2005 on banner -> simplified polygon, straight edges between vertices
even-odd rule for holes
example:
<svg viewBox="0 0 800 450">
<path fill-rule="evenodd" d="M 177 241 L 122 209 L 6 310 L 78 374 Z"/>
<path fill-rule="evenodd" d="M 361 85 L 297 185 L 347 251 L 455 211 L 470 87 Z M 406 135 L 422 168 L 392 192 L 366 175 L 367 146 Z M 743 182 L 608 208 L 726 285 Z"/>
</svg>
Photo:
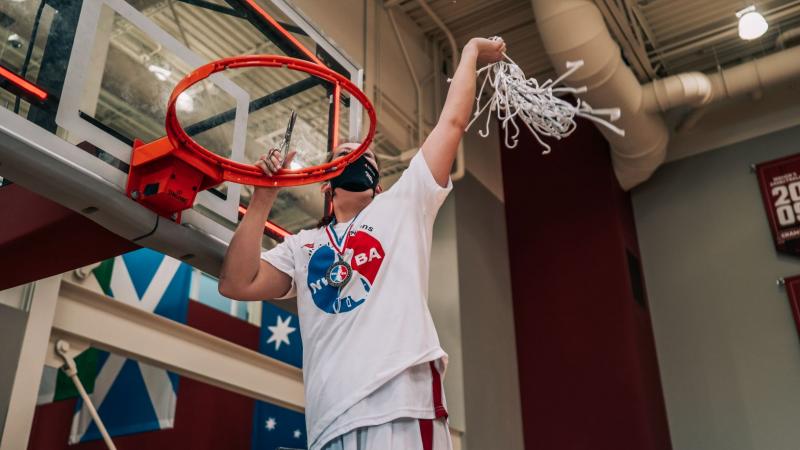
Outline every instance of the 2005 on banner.
<svg viewBox="0 0 800 450">
<path fill-rule="evenodd" d="M 776 250 L 782 253 L 800 255 L 800 154 L 797 154 L 758 164 L 756 169 L 763 200 L 774 241 Z"/>
</svg>

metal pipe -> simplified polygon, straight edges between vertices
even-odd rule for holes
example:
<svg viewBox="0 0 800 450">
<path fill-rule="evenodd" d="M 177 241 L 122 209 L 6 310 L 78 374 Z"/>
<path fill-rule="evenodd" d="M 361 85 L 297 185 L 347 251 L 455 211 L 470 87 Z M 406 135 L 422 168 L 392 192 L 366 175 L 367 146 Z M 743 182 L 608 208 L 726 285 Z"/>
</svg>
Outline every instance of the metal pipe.
<svg viewBox="0 0 800 450">
<path fill-rule="evenodd" d="M 73 358 L 68 354 L 70 347 L 68 342 L 64 340 L 59 340 L 56 344 L 56 351 L 64 359 L 65 365 L 61 367 L 64 372 L 72 381 L 102 437 L 103 440 L 109 450 L 117 450 L 117 449 L 110 436 L 91 399 L 85 390 L 83 385 L 78 376 L 78 372 L 76 364 Z"/>
<path fill-rule="evenodd" d="M 422 109 L 423 105 L 422 92 L 422 88 L 414 68 L 413 63 L 409 55 L 404 41 L 401 35 L 392 9 L 388 9 L 387 13 L 398 43 L 400 47 L 407 67 L 414 85 L 416 93 L 416 118 L 417 122 L 416 126 L 417 130 L 417 145 L 422 145 L 423 141 L 423 128 Z"/>
<path fill-rule="evenodd" d="M 618 125 L 627 131 L 625 139 L 601 129 L 611 145 L 612 160 L 617 178 L 624 189 L 630 189 L 647 179 L 664 161 L 670 134 L 660 113 L 681 106 L 697 106 L 756 91 L 764 87 L 800 77 L 800 47 L 795 47 L 709 75 L 697 72 L 682 73 L 641 86 L 621 59 L 618 45 L 612 39 L 596 5 L 591 0 L 532 0 L 537 23 L 544 46 L 557 72 L 564 73 L 566 61 L 585 60 L 585 65 L 568 80 L 573 85 L 589 87 L 582 97 L 594 105 L 618 105 L 623 112 Z M 679 132 L 690 128 L 701 118 L 704 111 L 690 115 L 680 126 Z"/>
<path fill-rule="evenodd" d="M 750 93 L 762 88 L 777 84 L 800 77 L 800 47 L 797 46 L 759 58 L 724 70 L 720 72 L 708 75 L 711 84 L 714 101 Z"/>
<path fill-rule="evenodd" d="M 651 112 L 666 111 L 673 108 L 686 105 L 697 106 L 709 103 L 713 97 L 711 82 L 705 74 L 698 72 L 687 72 L 656 80 L 643 86 L 642 101 L 645 110 Z"/>
<path fill-rule="evenodd" d="M 781 32 L 776 39 L 775 42 L 776 47 L 783 49 L 786 48 L 786 43 L 796 40 L 800 37 L 800 27 L 796 27 Z"/>
<path fill-rule="evenodd" d="M 441 58 L 442 52 L 438 45 L 434 44 L 432 47 L 433 61 L 433 79 L 434 87 L 433 91 L 434 97 L 434 105 L 435 111 L 440 111 L 442 106 L 441 93 L 442 82 L 440 68 L 441 70 Z"/>
<path fill-rule="evenodd" d="M 681 106 L 700 106 L 708 103 L 749 93 L 796 78 L 800 77 L 800 47 L 794 47 L 707 75 L 699 72 L 687 72 L 657 80 L 642 86 L 643 90 L 642 102 L 645 110 L 650 112 L 665 111 Z"/>
<path fill-rule="evenodd" d="M 451 49 L 451 59 L 452 69 L 454 73 L 458 65 L 459 57 L 459 53 L 455 38 L 453 34 L 446 25 L 430 7 L 425 0 L 416 0 L 420 6 L 445 35 Z M 455 181 L 460 179 L 464 176 L 465 170 L 465 163 L 463 146 L 463 142 L 459 140 L 455 164 L 455 170 L 451 175 L 451 180 Z M 434 70 L 439 70 L 435 66 Z M 439 89 L 438 85 L 435 89 Z"/>
<path fill-rule="evenodd" d="M 601 131 L 611 145 L 611 158 L 616 176 L 621 186 L 627 190 L 648 179 L 666 158 L 669 131 L 660 114 L 647 112 L 642 105 L 642 88 L 632 71 L 622 60 L 619 47 L 611 36 L 599 10 L 592 0 L 532 0 L 536 21 L 546 52 L 558 74 L 566 72 L 566 61 L 583 60 L 585 64 L 566 81 L 571 85 L 589 87 L 582 99 L 597 107 L 618 106 L 622 113 L 617 125 L 626 131 L 626 136 L 622 137 L 601 127 Z"/>
<path fill-rule="evenodd" d="M 431 8 L 428 4 L 426 0 L 416 0 L 420 6 L 428 15 L 431 19 L 440 29 L 445 35 L 451 49 L 452 70 L 455 71 L 458 64 L 459 53 L 455 38 L 452 33 L 446 25 Z"/>
</svg>

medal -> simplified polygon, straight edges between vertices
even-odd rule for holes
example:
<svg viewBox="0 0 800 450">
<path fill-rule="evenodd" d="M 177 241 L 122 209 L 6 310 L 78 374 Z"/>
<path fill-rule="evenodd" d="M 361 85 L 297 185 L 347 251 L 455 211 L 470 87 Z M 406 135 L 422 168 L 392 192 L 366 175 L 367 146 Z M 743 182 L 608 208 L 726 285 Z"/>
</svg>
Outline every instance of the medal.
<svg viewBox="0 0 800 450">
<path fill-rule="evenodd" d="M 346 249 L 347 241 L 350 235 L 350 231 L 358 215 L 356 215 L 352 220 L 350 224 L 347 228 L 341 240 L 337 236 L 332 224 L 325 228 L 331 245 L 337 254 L 337 259 L 328 268 L 325 275 L 325 279 L 330 286 L 337 288 L 343 287 L 351 280 L 353 272 L 352 268 L 349 263 L 344 260 L 343 256 Z"/>
<path fill-rule="evenodd" d="M 326 270 L 326 278 L 330 286 L 338 288 L 347 284 L 352 277 L 352 269 L 350 265 L 341 259 L 335 262 Z"/>
</svg>

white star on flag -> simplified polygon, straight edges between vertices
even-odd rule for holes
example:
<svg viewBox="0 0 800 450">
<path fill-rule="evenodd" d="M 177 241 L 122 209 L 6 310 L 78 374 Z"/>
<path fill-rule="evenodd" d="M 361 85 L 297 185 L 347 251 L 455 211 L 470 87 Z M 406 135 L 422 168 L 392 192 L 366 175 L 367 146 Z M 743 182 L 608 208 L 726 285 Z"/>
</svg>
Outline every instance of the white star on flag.
<svg viewBox="0 0 800 450">
<path fill-rule="evenodd" d="M 298 429 L 299 430 L 295 430 L 293 434 L 295 438 L 300 438 L 302 434 L 300 430 Z"/>
<path fill-rule="evenodd" d="M 275 351 L 279 350 L 281 343 L 285 342 L 287 345 L 291 345 L 288 335 L 296 330 L 296 328 L 289 326 L 292 317 L 288 316 L 285 321 L 278 315 L 276 325 L 267 327 L 272 334 L 267 341 L 267 344 L 275 342 Z"/>
<path fill-rule="evenodd" d="M 277 422 L 276 421 L 274 418 L 270 417 L 266 422 L 266 426 L 267 430 L 271 431 L 275 429 L 276 427 Z"/>
</svg>

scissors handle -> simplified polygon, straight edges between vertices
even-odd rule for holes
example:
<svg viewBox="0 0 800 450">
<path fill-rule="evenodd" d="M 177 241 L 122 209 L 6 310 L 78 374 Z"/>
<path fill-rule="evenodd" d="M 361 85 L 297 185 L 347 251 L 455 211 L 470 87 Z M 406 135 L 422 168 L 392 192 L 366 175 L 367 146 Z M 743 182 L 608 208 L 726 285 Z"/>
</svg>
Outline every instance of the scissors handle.
<svg viewBox="0 0 800 450">
<path fill-rule="evenodd" d="M 288 152 L 289 147 L 291 140 L 293 130 L 297 117 L 297 113 L 293 110 L 292 110 L 289 122 L 283 139 L 280 145 L 279 149 L 284 160 Z"/>
</svg>

